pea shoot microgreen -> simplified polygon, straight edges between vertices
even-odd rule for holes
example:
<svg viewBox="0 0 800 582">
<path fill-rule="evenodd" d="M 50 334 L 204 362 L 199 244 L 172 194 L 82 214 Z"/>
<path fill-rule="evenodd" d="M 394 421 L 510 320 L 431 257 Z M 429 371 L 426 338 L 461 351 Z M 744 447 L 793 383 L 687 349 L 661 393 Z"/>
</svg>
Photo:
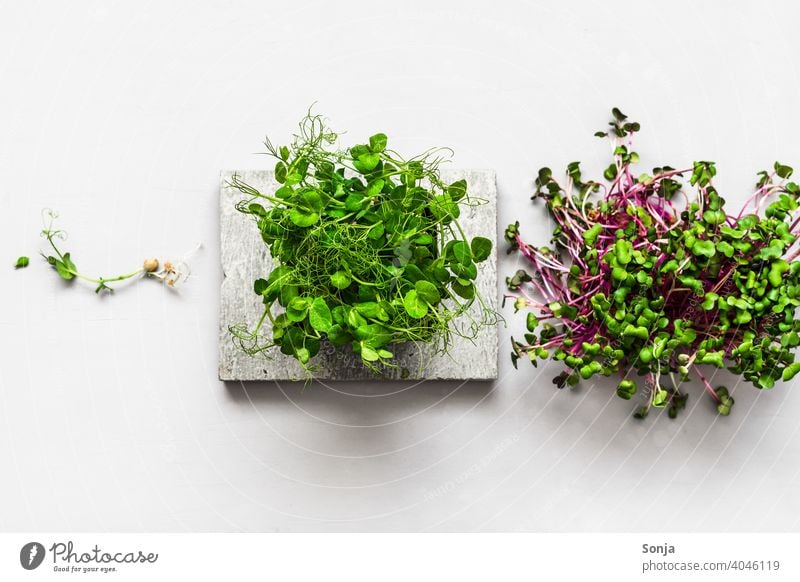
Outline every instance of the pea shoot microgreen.
<svg viewBox="0 0 800 582">
<path fill-rule="evenodd" d="M 54 224 L 58 215 L 50 209 L 45 209 L 43 213 L 44 227 L 40 234 L 46 239 L 52 254 L 41 253 L 43 257 L 62 279 L 68 281 L 81 280 L 94 284 L 96 293 L 105 292 L 113 292 L 114 288 L 108 284 L 145 277 L 154 278 L 163 282 L 166 286 L 173 288 L 188 278 L 190 272 L 186 260 L 160 262 L 156 259 L 152 258 L 144 260 L 141 266 L 135 270 L 125 274 L 109 277 L 90 277 L 79 271 L 69 252 L 64 252 L 59 246 L 59 241 L 66 241 L 66 233 L 62 230 L 55 228 Z"/>
<path fill-rule="evenodd" d="M 776 162 L 771 170 L 759 171 L 755 191 L 740 211 L 729 215 L 724 200 L 712 182 L 717 170 L 713 161 L 698 161 L 683 170 L 664 166 L 636 176 L 633 169 L 640 156 L 629 148 L 640 127 L 615 107 L 609 129 L 594 134 L 612 139 L 613 161 L 604 172 L 605 182 L 584 179 L 577 161 L 568 165 L 565 184 L 558 183 L 549 168 L 539 169 L 532 200 L 542 200 L 556 224 L 550 246 L 534 246 L 523 242 L 518 222 L 507 227 L 505 237 L 512 251 L 520 252 L 530 265 L 507 279 L 508 295 L 517 310 L 528 309 L 524 342 L 512 339 L 512 360 L 515 366 L 520 358 L 560 360 L 567 366 L 553 381 L 560 388 L 598 375 L 620 377 L 616 394 L 630 400 L 643 383 L 646 403 L 636 409 L 635 416 L 643 419 L 651 409 L 665 408 L 672 419 L 685 407 L 689 395 L 680 388 L 694 375 L 724 417 L 730 413 L 735 400 L 725 386 L 713 387 L 702 367 L 726 368 L 762 389 L 771 389 L 779 378 L 787 382 L 800 371 L 800 362 L 795 361 L 794 350 L 800 343 L 800 322 L 794 317 L 800 298 L 798 184 L 789 180 L 793 168 Z M 690 198 L 687 185 L 697 192 Z"/>
<path fill-rule="evenodd" d="M 267 139 L 267 152 L 275 159 L 275 177 L 280 186 L 275 192 L 261 192 L 234 176 L 229 184 L 247 197 L 236 208 L 252 217 L 277 266 L 254 283 L 254 292 L 264 300 L 263 314 L 253 328 L 243 323 L 229 329 L 242 350 L 253 355 L 275 348 L 297 360 L 310 375 L 314 365 L 309 363 L 325 341 L 340 349 L 352 349 L 366 366 L 378 374 L 383 366 L 396 367 L 392 345 L 402 342 L 417 342 L 435 345 L 437 353 L 446 353 L 453 333 L 472 338 L 482 326 L 495 324 L 497 315 L 488 307 L 477 288 L 478 266 L 492 253 L 492 241 L 483 237 L 466 238 L 458 220 L 463 207 L 482 203 L 469 195 L 464 179 L 447 185 L 440 177 L 439 168 L 449 155 L 449 149 L 432 149 L 407 159 L 389 148 L 386 134 L 373 134 L 367 142 L 342 150 L 335 147 L 339 136 L 328 128 L 321 117 L 310 112 L 301 122 L 291 145 L 276 147 Z"/>
</svg>

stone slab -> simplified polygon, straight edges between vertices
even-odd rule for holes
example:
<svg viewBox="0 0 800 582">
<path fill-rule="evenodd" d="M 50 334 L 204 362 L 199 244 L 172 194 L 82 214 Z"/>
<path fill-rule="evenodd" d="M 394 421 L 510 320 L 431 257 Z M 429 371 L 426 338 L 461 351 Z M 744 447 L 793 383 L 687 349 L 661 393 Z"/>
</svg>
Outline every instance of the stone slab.
<svg viewBox="0 0 800 582">
<path fill-rule="evenodd" d="M 268 355 L 254 357 L 242 352 L 233 342 L 229 330 L 231 325 L 243 322 L 252 328 L 262 314 L 263 304 L 253 291 L 253 281 L 259 277 L 266 278 L 273 267 L 273 261 L 251 217 L 238 212 L 234 205 L 243 198 L 242 193 L 226 185 L 235 172 L 225 171 L 221 174 L 220 197 L 220 245 L 223 276 L 220 300 L 219 353 L 219 379 L 225 381 L 306 380 L 302 367 L 292 358 L 282 354 L 276 349 L 268 351 Z M 364 366 L 359 359 L 348 347 L 338 350 L 325 343 L 312 362 L 320 365 L 321 370 L 314 375 L 317 380 L 392 380 L 397 379 L 422 380 L 489 380 L 498 378 L 498 326 L 484 327 L 473 341 L 455 336 L 448 356 L 430 355 L 425 348 L 412 344 L 397 344 L 390 346 L 400 366 L 396 369 L 388 367 L 380 377 Z M 485 204 L 462 209 L 459 221 L 467 237 L 480 235 L 494 240 L 493 252 L 487 260 L 479 264 L 477 286 L 491 308 L 497 310 L 497 197 L 495 172 L 490 170 L 451 170 L 441 171 L 443 180 L 449 183 L 463 178 L 467 181 L 469 195 L 485 200 Z M 272 171 L 237 171 L 239 178 L 263 192 L 274 192 L 279 186 Z"/>
</svg>

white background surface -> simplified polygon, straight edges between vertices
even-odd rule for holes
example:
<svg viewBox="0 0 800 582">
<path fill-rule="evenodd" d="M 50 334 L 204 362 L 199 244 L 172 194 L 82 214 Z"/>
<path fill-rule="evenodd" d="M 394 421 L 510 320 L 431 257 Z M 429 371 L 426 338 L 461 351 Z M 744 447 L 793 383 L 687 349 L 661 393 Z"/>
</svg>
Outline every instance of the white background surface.
<svg viewBox="0 0 800 582">
<path fill-rule="evenodd" d="M 217 183 L 220 168 L 264 168 L 261 144 L 265 134 L 282 143 L 311 102 L 354 142 L 382 130 L 399 151 L 413 152 L 432 145 L 453 146 L 456 166 L 496 168 L 500 195 L 500 230 L 516 218 L 538 243 L 547 239 L 548 224 L 528 200 L 535 171 L 544 164 L 558 169 L 577 159 L 598 172 L 607 163 L 608 147 L 592 136 L 615 105 L 643 124 L 637 143 L 645 170 L 660 162 L 683 168 L 696 158 L 718 161 L 718 187 L 731 200 L 744 200 L 758 171 L 777 160 L 800 167 L 797 3 L 591 2 L 400 2 L 94 2 L 3 2 L 0 20 L 0 249 L 0 338 L 0 529 L 70 531 L 530 530 L 543 531 L 800 531 L 800 394 L 786 384 L 761 394 L 749 385 L 736 386 L 733 416 L 721 420 L 695 386 L 687 412 L 676 421 L 654 417 L 638 423 L 607 385 L 558 392 L 549 381 L 557 367 L 510 369 L 507 338 L 524 324 L 508 310 L 509 328 L 501 330 L 501 378 L 496 384 L 224 385 L 216 380 L 218 286 Z M 191 282 L 176 295 L 150 281 L 98 298 L 89 287 L 63 285 L 37 255 L 42 207 L 58 208 L 76 264 L 87 272 L 107 275 L 137 266 L 146 255 L 176 256 L 202 241 Z M 16 273 L 9 267 L 20 253 L 32 256 L 32 267 Z M 500 261 L 501 278 L 516 270 L 514 258 Z"/>
</svg>

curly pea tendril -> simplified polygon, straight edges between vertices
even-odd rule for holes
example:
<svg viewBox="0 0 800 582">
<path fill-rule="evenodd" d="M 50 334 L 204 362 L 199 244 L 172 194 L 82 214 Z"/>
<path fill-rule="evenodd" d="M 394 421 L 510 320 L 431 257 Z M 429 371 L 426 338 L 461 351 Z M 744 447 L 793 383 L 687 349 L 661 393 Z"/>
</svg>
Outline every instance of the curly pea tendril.
<svg viewBox="0 0 800 582">
<path fill-rule="evenodd" d="M 524 341 L 512 340 L 512 362 L 552 358 L 563 362 L 566 368 L 553 381 L 560 388 L 600 375 L 620 377 L 616 393 L 623 399 L 632 399 L 643 377 L 645 404 L 637 408 L 635 416 L 643 419 L 652 408 L 667 408 L 672 419 L 686 406 L 688 395 L 680 387 L 694 375 L 722 414 L 728 416 L 735 401 L 725 386 L 712 387 L 702 367 L 726 368 L 762 389 L 771 389 L 779 378 L 787 382 L 800 371 L 793 352 L 800 342 L 795 311 L 800 301 L 798 184 L 789 180 L 793 169 L 776 161 L 772 170 L 759 171 L 755 191 L 738 212 L 729 215 L 723 198 L 712 183 L 717 170 L 713 162 L 699 160 L 684 170 L 665 166 L 637 175 L 632 171 L 640 156 L 631 149 L 632 137 L 641 127 L 614 107 L 609 129 L 594 134 L 612 142 L 613 160 L 604 172 L 604 182 L 583 179 L 578 161 L 568 165 L 564 183 L 555 180 L 549 168 L 539 169 L 532 200 L 542 200 L 555 224 L 550 246 L 534 246 L 523 242 L 518 222 L 509 226 L 504 234 L 512 252 L 520 252 L 530 266 L 505 279 L 515 311 L 528 310 Z"/>
<path fill-rule="evenodd" d="M 371 135 L 367 143 L 337 150 L 338 135 L 327 127 L 322 117 L 309 112 L 300 123 L 291 145 L 276 147 L 267 139 L 264 146 L 275 161 L 275 180 L 281 185 L 275 192 L 263 193 L 234 175 L 228 184 L 247 197 L 236 205 L 239 211 L 252 217 L 277 266 L 266 277 L 254 281 L 254 292 L 263 299 L 264 310 L 254 327 L 241 323 L 229 329 L 240 348 L 250 355 L 265 354 L 274 347 L 297 360 L 309 376 L 317 369 L 311 362 L 324 341 L 339 349 L 351 349 L 367 367 L 377 373 L 397 366 L 391 346 L 408 341 L 433 347 L 436 354 L 447 354 L 454 335 L 473 339 L 482 327 L 497 323 L 497 314 L 488 305 L 477 288 L 478 265 L 492 253 L 492 241 L 483 237 L 467 238 L 458 220 L 461 209 L 486 202 L 468 195 L 466 180 L 445 184 L 440 177 L 439 167 L 450 156 L 450 149 L 434 148 L 408 159 L 389 148 L 386 134 Z"/>
</svg>

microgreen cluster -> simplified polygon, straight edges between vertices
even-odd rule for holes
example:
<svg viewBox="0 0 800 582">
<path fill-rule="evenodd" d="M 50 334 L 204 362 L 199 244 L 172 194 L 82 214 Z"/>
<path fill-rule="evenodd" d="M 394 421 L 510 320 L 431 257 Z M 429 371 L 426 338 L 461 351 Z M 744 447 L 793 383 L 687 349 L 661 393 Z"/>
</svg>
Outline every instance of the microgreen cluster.
<svg viewBox="0 0 800 582">
<path fill-rule="evenodd" d="M 735 401 L 725 386 L 713 388 L 702 368 L 726 368 L 760 388 L 772 388 L 778 379 L 789 380 L 800 370 L 792 352 L 800 342 L 800 323 L 793 317 L 800 300 L 800 250 L 797 245 L 799 185 L 789 180 L 793 169 L 777 162 L 772 170 L 759 172 L 755 191 L 740 211 L 729 211 L 713 183 L 715 164 L 707 161 L 694 162 L 691 168 L 655 167 L 651 174 L 635 174 L 632 167 L 639 158 L 630 148 L 632 135 L 640 129 L 615 107 L 610 130 L 594 134 L 612 139 L 613 161 L 604 172 L 605 183 L 583 179 L 578 161 L 568 165 L 565 183 L 557 182 L 549 168 L 539 170 L 533 200 L 542 199 L 556 224 L 550 246 L 535 246 L 524 243 L 517 222 L 505 230 L 510 252 L 519 251 L 530 264 L 530 270 L 520 270 L 506 281 L 516 310 L 529 309 L 524 343 L 512 338 L 512 361 L 552 357 L 567 366 L 553 381 L 560 388 L 599 375 L 620 377 L 616 394 L 628 400 L 641 388 L 647 401 L 634 414 L 641 419 L 653 408 L 667 408 L 672 419 L 686 406 L 688 395 L 680 387 L 692 377 L 697 378 L 723 415 L 728 415 Z"/>
<path fill-rule="evenodd" d="M 61 278 L 67 281 L 72 281 L 78 279 L 86 281 L 95 285 L 95 293 L 103 291 L 111 293 L 114 289 L 108 284 L 146 276 L 160 280 L 171 289 L 189 277 L 189 268 L 185 260 L 160 262 L 153 258 L 144 260 L 141 267 L 131 272 L 121 275 L 110 277 L 90 277 L 80 272 L 72 259 L 70 252 L 63 252 L 59 247 L 58 241 L 66 241 L 66 233 L 54 227 L 54 222 L 58 215 L 51 210 L 47 209 L 42 213 L 45 224 L 41 234 L 47 241 L 53 254 L 42 253 L 42 256 Z M 29 262 L 27 257 L 20 257 L 15 267 L 20 268 L 27 267 Z"/>
<path fill-rule="evenodd" d="M 267 152 L 276 159 L 275 177 L 280 186 L 275 192 L 261 192 L 234 176 L 230 184 L 248 197 L 237 205 L 238 210 L 252 217 L 277 266 L 265 277 L 254 281 L 254 292 L 263 298 L 264 312 L 253 329 L 243 324 L 230 327 L 241 348 L 253 356 L 274 347 L 297 360 L 310 372 L 309 360 L 317 354 L 324 340 L 338 348 L 350 346 L 368 368 L 378 372 L 381 366 L 394 366 L 391 345 L 401 342 L 419 342 L 435 346 L 437 353 L 446 352 L 453 333 L 472 337 L 480 327 L 496 321 L 475 286 L 479 263 L 490 257 L 492 242 L 484 237 L 467 238 L 458 222 L 461 207 L 481 202 L 468 196 L 464 179 L 447 185 L 440 178 L 439 167 L 448 151 L 435 148 L 407 160 L 387 147 L 387 135 L 378 134 L 344 151 L 335 148 L 338 136 L 328 129 L 320 116 L 308 113 L 291 145 L 277 148 L 267 139 Z M 480 310 L 468 309 L 477 301 Z M 265 331 L 267 319 L 271 330 Z"/>
</svg>

